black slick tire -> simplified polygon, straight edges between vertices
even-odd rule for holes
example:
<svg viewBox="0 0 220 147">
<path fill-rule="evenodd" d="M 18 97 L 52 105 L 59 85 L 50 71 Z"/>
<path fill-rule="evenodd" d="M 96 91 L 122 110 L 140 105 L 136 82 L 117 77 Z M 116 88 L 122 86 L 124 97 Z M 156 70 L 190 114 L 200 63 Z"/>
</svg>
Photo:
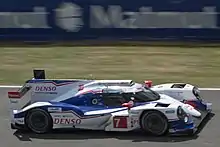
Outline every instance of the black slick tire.
<svg viewBox="0 0 220 147">
<path fill-rule="evenodd" d="M 28 112 L 25 118 L 25 123 L 29 130 L 35 133 L 40 134 L 44 134 L 49 132 L 50 131 L 51 131 L 53 125 L 53 121 L 49 113 L 42 109 L 36 108 L 37 109 L 33 109 Z"/>
<path fill-rule="evenodd" d="M 167 119 L 161 112 L 157 111 L 147 111 L 146 113 L 145 111 L 140 119 L 140 121 L 141 129 L 145 132 L 149 133 L 155 136 L 161 136 L 166 134 L 168 129 L 168 123 Z"/>
</svg>

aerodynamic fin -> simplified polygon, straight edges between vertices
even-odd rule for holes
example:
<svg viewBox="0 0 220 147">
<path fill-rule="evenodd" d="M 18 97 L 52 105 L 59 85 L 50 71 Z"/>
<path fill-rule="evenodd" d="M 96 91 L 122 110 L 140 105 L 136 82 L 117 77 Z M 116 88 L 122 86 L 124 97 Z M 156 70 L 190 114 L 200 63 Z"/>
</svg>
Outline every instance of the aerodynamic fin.
<svg viewBox="0 0 220 147">
<path fill-rule="evenodd" d="M 37 79 L 45 79 L 46 78 L 45 75 L 45 70 L 33 70 L 34 78 Z"/>
</svg>

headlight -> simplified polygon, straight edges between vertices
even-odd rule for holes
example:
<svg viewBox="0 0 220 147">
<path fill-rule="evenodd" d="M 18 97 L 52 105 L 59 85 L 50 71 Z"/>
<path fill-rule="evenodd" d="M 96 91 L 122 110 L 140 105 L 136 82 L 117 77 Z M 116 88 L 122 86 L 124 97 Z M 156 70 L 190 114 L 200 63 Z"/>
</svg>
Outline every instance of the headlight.
<svg viewBox="0 0 220 147">
<path fill-rule="evenodd" d="M 189 119 L 188 118 L 186 115 L 184 118 L 184 122 L 187 123 Z"/>
<path fill-rule="evenodd" d="M 196 87 L 194 87 L 192 93 L 193 91 L 194 96 L 199 100 L 201 100 L 200 94 L 200 90 Z"/>
<path fill-rule="evenodd" d="M 184 111 L 181 107 L 180 105 L 177 109 L 177 115 L 180 116 L 184 113 Z"/>
<path fill-rule="evenodd" d="M 186 115 L 185 111 L 181 108 L 181 107 L 180 105 L 177 109 L 177 115 L 179 119 L 183 120 Z"/>
</svg>

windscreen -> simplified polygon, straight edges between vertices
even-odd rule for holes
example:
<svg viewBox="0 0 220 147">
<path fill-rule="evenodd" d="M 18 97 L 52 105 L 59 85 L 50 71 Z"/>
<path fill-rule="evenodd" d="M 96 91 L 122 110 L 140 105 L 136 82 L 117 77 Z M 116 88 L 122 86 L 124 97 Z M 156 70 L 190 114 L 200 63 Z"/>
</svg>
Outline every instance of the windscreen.
<svg viewBox="0 0 220 147">
<path fill-rule="evenodd" d="M 160 95 L 157 93 L 147 88 L 143 88 L 141 91 L 130 93 L 123 93 L 123 96 L 127 98 L 125 99 L 131 100 L 129 99 L 134 98 L 134 101 L 137 102 L 143 102 L 154 101 L 160 99 Z"/>
</svg>

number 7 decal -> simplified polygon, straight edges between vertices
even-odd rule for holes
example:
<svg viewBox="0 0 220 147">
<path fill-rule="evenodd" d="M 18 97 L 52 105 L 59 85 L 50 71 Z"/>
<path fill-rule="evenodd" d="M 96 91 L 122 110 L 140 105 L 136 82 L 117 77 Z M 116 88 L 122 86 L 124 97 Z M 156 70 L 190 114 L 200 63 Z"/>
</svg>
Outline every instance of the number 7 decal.
<svg viewBox="0 0 220 147">
<path fill-rule="evenodd" d="M 123 116 L 117 116 L 113 118 L 113 124 L 114 128 L 127 128 L 127 117 Z"/>
</svg>

